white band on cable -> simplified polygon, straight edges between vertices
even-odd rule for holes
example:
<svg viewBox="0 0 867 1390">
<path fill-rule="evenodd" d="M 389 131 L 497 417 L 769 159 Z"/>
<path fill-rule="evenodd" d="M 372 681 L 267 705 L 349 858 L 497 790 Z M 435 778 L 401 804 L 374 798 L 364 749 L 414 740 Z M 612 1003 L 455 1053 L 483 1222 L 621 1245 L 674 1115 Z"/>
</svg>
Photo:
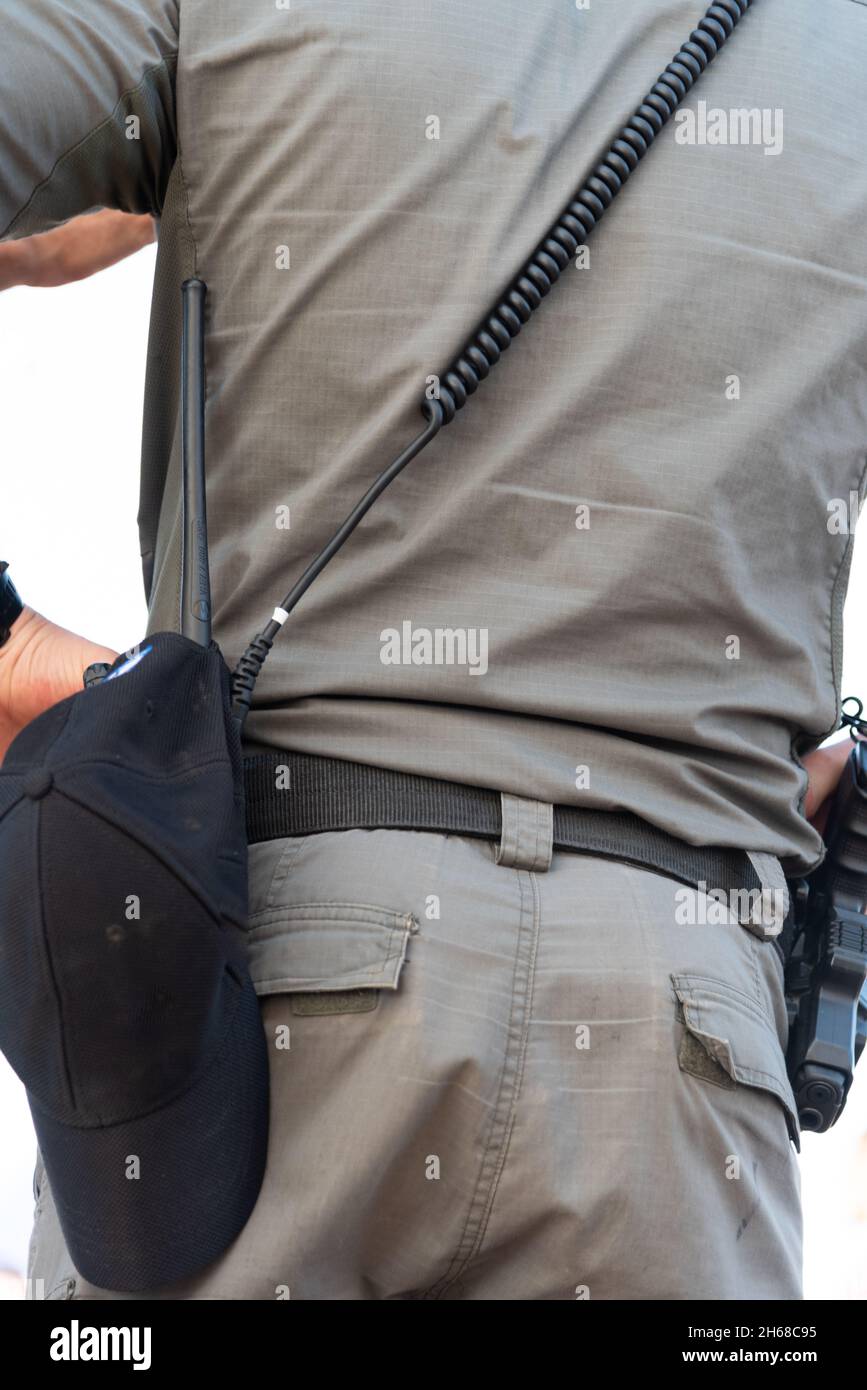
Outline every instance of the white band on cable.
<svg viewBox="0 0 867 1390">
<path fill-rule="evenodd" d="M 289 615 L 287 611 L 280 607 L 276 607 L 273 612 L 271 620 L 276 622 L 282 626 L 285 622 Z"/>
</svg>

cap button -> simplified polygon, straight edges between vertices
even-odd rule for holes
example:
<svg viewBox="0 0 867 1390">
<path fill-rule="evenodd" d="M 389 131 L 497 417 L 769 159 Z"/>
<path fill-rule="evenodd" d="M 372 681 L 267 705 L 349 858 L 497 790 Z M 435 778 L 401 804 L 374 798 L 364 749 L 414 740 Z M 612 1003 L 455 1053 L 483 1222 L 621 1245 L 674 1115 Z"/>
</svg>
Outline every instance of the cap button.
<svg viewBox="0 0 867 1390">
<path fill-rule="evenodd" d="M 53 786 L 53 777 L 51 772 L 43 768 L 29 775 L 24 784 L 23 789 L 24 795 L 34 800 L 42 799 Z"/>
</svg>

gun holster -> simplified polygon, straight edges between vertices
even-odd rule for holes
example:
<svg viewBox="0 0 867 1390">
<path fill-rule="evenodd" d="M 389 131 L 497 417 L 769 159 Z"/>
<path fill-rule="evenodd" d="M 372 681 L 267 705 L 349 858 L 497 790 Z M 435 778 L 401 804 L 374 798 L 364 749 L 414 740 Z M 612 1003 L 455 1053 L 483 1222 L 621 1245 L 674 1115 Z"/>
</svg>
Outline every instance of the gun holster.
<svg viewBox="0 0 867 1390">
<path fill-rule="evenodd" d="M 785 971 L 789 1034 L 786 1065 L 796 1099 L 802 1129 L 825 1133 L 836 1121 L 844 1108 L 855 1068 L 867 1037 L 867 766 L 864 742 L 856 742 L 834 796 L 825 834 L 827 849 L 823 863 L 808 878 L 791 881 L 792 911 Z"/>
</svg>

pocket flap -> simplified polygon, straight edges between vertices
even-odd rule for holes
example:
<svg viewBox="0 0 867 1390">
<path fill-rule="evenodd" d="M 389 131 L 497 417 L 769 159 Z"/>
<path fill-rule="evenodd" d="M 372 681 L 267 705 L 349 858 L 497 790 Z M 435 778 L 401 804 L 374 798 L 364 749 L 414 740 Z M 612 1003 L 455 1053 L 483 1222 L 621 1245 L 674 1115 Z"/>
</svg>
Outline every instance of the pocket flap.
<svg viewBox="0 0 867 1390">
<path fill-rule="evenodd" d="M 796 1146 L 800 1151 L 800 1129 L 795 1098 L 786 1070 L 785 1058 L 773 1019 L 762 1007 L 760 1003 L 728 983 L 705 977 L 675 974 L 671 976 L 676 995 L 682 1007 L 685 1026 L 714 1062 L 718 1064 L 732 1081 L 771 1092 L 779 1099 L 785 1110 L 790 1134 Z"/>
<path fill-rule="evenodd" d="M 410 935 L 418 929 L 414 916 L 371 905 L 355 903 L 324 902 L 287 905 L 262 910 L 251 917 L 248 933 L 249 968 L 256 991 L 261 995 L 282 992 L 337 991 L 364 989 L 397 989 Z"/>
</svg>

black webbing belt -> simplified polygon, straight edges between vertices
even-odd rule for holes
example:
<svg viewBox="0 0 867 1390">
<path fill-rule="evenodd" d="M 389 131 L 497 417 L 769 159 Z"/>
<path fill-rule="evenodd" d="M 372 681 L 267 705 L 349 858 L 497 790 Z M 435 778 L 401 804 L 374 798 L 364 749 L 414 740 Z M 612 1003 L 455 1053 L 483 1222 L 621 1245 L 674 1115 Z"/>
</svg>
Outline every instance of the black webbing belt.
<svg viewBox="0 0 867 1390">
<path fill-rule="evenodd" d="M 427 831 L 499 841 L 502 829 L 500 792 L 331 758 L 291 753 L 271 753 L 244 759 L 248 843 L 355 828 L 380 828 Z M 553 812 L 553 849 L 613 858 L 651 869 L 695 887 L 702 883 L 711 889 L 761 891 L 762 882 L 744 850 L 691 846 L 633 814 L 555 805 Z"/>
</svg>

